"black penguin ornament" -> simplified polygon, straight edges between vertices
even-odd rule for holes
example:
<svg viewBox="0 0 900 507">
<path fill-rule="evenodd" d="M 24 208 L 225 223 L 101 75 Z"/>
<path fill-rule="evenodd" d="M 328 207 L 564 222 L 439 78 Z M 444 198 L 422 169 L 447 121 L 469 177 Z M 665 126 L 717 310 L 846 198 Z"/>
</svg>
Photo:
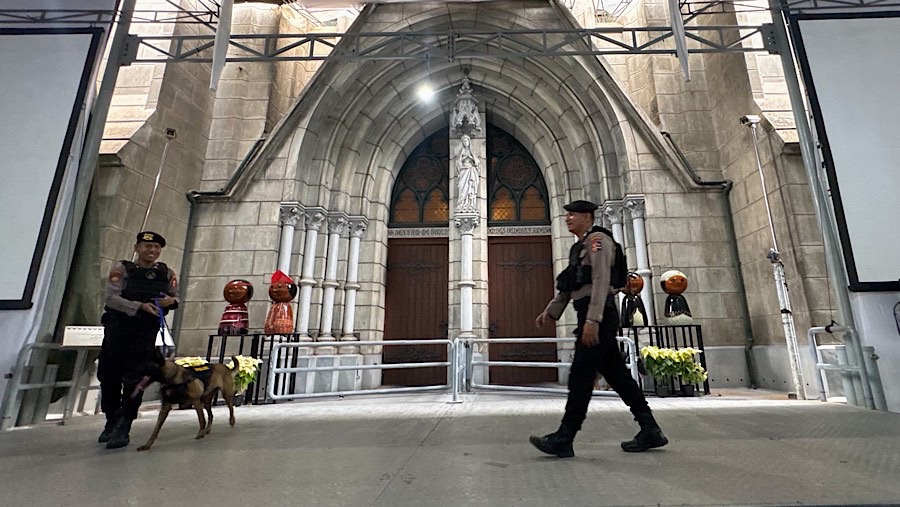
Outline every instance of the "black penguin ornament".
<svg viewBox="0 0 900 507">
<path fill-rule="evenodd" d="M 622 301 L 621 317 L 622 327 L 626 328 L 635 327 L 642 327 L 647 325 L 647 315 L 645 307 L 640 295 L 640 293 L 644 286 L 643 278 L 637 272 L 629 271 L 626 276 L 626 284 L 622 291 L 624 297 Z"/>
<path fill-rule="evenodd" d="M 682 272 L 675 270 L 670 270 L 663 273 L 660 278 L 662 288 L 668 295 L 665 304 L 665 309 L 664 313 L 666 325 L 691 325 L 693 321 L 687 301 L 682 294 L 687 287 L 688 282 L 686 276 Z"/>
</svg>

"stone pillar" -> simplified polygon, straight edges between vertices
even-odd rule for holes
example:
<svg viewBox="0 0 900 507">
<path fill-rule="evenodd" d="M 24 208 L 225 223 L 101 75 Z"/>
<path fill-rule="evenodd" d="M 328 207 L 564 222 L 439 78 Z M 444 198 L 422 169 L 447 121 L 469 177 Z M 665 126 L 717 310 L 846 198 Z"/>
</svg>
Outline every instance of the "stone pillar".
<svg viewBox="0 0 900 507">
<path fill-rule="evenodd" d="M 303 267 L 300 282 L 300 298 L 297 331 L 300 341 L 310 341 L 309 331 L 310 313 L 313 287 L 316 283 L 314 275 L 316 247 L 318 232 L 325 221 L 327 216 L 325 208 L 313 207 L 305 209 L 305 223 L 307 231 L 304 250 Z"/>
<path fill-rule="evenodd" d="M 348 257 L 348 267 L 347 278 L 345 283 L 344 312 L 341 341 L 352 342 L 358 341 L 354 333 L 356 297 L 357 292 L 360 288 L 358 281 L 359 257 L 359 249 L 361 238 L 367 229 L 368 221 L 364 216 L 350 216 L 348 220 L 350 236 L 350 241 Z M 343 346 L 339 348 L 339 354 L 354 354 L 358 352 L 358 346 Z"/>
<path fill-rule="evenodd" d="M 606 223 L 610 223 L 610 229 L 613 234 L 613 239 L 624 247 L 625 243 L 624 239 L 623 220 L 623 201 L 617 200 L 607 200 L 602 207 L 602 213 Z"/>
<path fill-rule="evenodd" d="M 655 308 L 652 291 L 652 274 L 649 262 L 648 247 L 645 229 L 645 199 L 643 195 L 634 195 L 625 197 L 623 206 L 629 213 L 631 217 L 635 247 L 637 267 L 636 272 L 644 279 L 644 285 L 641 294 L 641 298 L 644 302 L 647 313 L 648 325 L 655 325 Z"/>
<path fill-rule="evenodd" d="M 330 212 L 327 217 L 329 238 L 327 245 L 325 279 L 322 284 L 324 288 L 321 313 L 319 334 L 316 341 L 333 341 L 332 328 L 334 309 L 335 290 L 339 284 L 337 280 L 337 268 L 340 251 L 341 234 L 348 219 L 347 214 L 340 212 Z M 316 353 L 320 355 L 327 355 L 336 353 L 336 347 L 318 347 Z"/>
<path fill-rule="evenodd" d="M 277 269 L 291 276 L 290 264 L 293 246 L 295 228 L 300 224 L 304 217 L 304 207 L 298 202 L 282 202 L 280 206 L 280 213 L 281 235 L 277 265 Z"/>
<path fill-rule="evenodd" d="M 454 219 L 455 225 L 459 228 L 461 235 L 460 278 L 457 284 L 460 290 L 460 329 L 459 338 L 475 338 L 473 331 L 473 301 L 472 292 L 475 285 L 473 277 L 473 234 L 478 225 L 480 219 L 477 213 L 456 213 Z"/>
</svg>

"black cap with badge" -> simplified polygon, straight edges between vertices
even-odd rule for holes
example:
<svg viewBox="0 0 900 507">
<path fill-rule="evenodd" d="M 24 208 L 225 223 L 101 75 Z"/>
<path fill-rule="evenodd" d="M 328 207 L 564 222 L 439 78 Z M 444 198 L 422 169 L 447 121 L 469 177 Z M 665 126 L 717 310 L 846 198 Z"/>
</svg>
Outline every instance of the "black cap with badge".
<svg viewBox="0 0 900 507">
<path fill-rule="evenodd" d="M 589 201 L 581 200 L 576 200 L 564 206 L 565 210 L 570 212 L 585 213 L 592 213 L 599 209 L 597 205 Z"/>
<path fill-rule="evenodd" d="M 163 236 L 157 233 L 150 231 L 144 231 L 137 234 L 136 243 L 146 242 L 153 243 L 158 243 L 162 247 L 166 247 L 166 242 Z"/>
</svg>

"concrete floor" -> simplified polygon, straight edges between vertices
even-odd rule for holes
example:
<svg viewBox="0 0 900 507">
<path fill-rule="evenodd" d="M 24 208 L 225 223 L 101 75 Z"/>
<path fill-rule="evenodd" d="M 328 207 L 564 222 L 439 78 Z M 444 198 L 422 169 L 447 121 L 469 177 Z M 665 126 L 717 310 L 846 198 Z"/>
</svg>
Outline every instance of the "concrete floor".
<svg viewBox="0 0 900 507">
<path fill-rule="evenodd" d="M 468 505 L 515 506 L 640 505 L 803 505 L 900 504 L 900 414 L 869 411 L 837 404 L 785 400 L 783 393 L 717 392 L 701 398 L 651 399 L 651 405 L 671 444 L 662 450 L 632 455 L 619 450 L 619 441 L 630 438 L 638 429 L 619 399 L 594 398 L 584 430 L 575 441 L 576 458 L 562 460 L 540 454 L 527 443 L 528 434 L 543 434 L 556 429 L 565 401 L 557 396 L 477 393 L 464 396 L 464 403 L 448 404 L 449 395 L 414 395 L 311 401 L 237 408 L 235 429 L 227 426 L 227 410 L 217 406 L 213 432 L 201 441 L 194 440 L 197 422 L 193 411 L 173 411 L 151 452 L 134 452 L 149 435 L 155 420 L 155 407 L 150 405 L 134 426 L 131 446 L 110 452 L 95 440 L 104 423 L 99 416 L 81 417 L 64 426 L 50 424 L 0 433 L 0 505 L 19 506 L 207 505 L 378 506 Z"/>
</svg>

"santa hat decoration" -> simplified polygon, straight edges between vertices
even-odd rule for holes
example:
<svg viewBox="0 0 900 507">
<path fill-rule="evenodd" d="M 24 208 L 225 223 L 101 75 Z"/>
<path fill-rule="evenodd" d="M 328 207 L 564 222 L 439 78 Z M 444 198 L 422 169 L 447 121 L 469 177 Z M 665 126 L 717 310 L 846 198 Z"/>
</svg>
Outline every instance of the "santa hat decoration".
<svg viewBox="0 0 900 507">
<path fill-rule="evenodd" d="M 271 284 L 280 283 L 293 283 L 293 279 L 283 272 L 278 270 L 273 273 L 271 280 Z"/>
</svg>

